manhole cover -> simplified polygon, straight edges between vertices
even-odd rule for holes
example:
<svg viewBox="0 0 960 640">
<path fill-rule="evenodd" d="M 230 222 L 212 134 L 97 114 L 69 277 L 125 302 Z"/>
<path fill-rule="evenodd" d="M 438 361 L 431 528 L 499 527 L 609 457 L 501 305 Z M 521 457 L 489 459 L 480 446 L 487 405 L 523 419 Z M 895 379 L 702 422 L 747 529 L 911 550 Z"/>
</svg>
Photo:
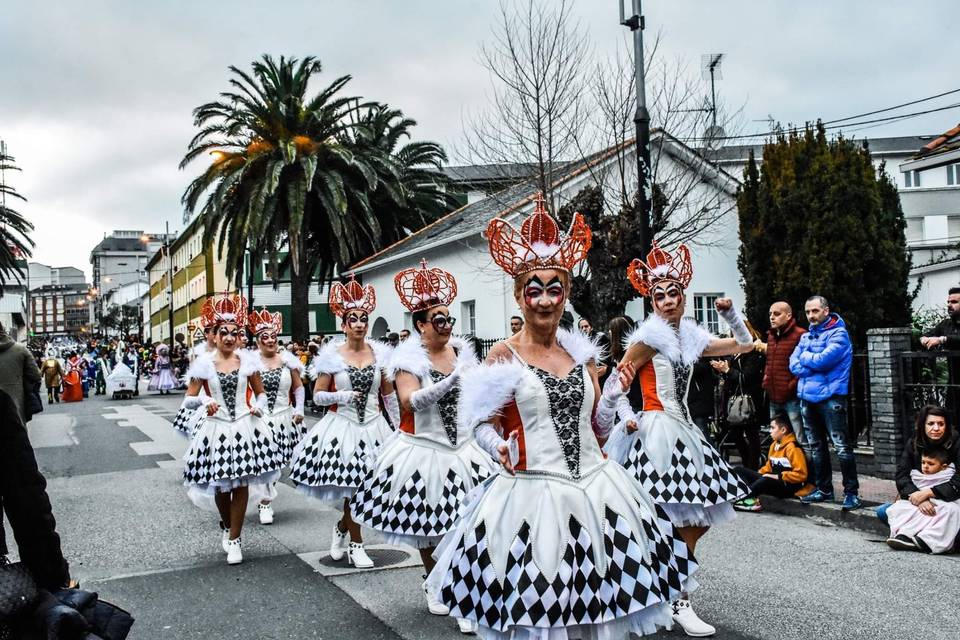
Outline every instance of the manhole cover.
<svg viewBox="0 0 960 640">
<path fill-rule="evenodd" d="M 401 550 L 395 549 L 376 549 L 366 548 L 367 555 L 374 561 L 375 568 L 381 568 L 391 566 L 402 563 L 410 559 L 410 554 Z M 349 566 L 345 555 L 340 561 L 334 561 L 328 554 L 319 558 L 318 564 L 322 566 L 341 569 Z"/>
</svg>

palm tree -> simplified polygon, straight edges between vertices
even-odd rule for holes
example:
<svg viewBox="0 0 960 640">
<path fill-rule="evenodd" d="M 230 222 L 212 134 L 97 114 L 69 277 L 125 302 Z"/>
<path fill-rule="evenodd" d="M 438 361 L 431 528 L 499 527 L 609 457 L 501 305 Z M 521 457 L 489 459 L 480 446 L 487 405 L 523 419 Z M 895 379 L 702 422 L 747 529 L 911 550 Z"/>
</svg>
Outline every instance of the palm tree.
<svg viewBox="0 0 960 640">
<path fill-rule="evenodd" d="M 194 110 L 195 124 L 200 130 L 190 143 L 180 168 L 208 152 L 214 160 L 187 188 L 182 199 L 189 214 L 194 212 L 203 194 L 209 192 L 199 214 L 203 217 L 205 244 L 217 241 L 229 274 L 239 281 L 243 271 L 244 253 L 248 246 L 254 256 L 269 259 L 276 273 L 281 262 L 291 266 L 292 334 L 297 341 L 308 337 L 309 286 L 314 277 L 329 281 L 337 270 L 364 257 L 371 247 L 380 247 L 382 228 L 368 196 L 380 187 L 398 204 L 403 204 L 403 190 L 392 158 L 354 142 L 359 113 L 374 106 L 339 94 L 351 77 L 340 77 L 314 95 L 307 96 L 309 80 L 321 72 L 321 63 L 312 57 L 275 60 L 267 55 L 252 64 L 252 75 L 232 66 L 231 91 L 220 93 L 220 100 L 202 105 Z"/>
<path fill-rule="evenodd" d="M 8 198 L 26 202 L 26 198 L 21 195 L 3 179 L 0 179 L 0 296 L 8 281 L 21 282 L 23 277 L 23 261 L 32 255 L 33 240 L 28 235 L 35 227 L 16 211 L 8 206 Z M 11 156 L 5 154 L 5 145 L 0 153 L 0 175 L 5 175 L 6 170 L 19 171 Z"/>
</svg>

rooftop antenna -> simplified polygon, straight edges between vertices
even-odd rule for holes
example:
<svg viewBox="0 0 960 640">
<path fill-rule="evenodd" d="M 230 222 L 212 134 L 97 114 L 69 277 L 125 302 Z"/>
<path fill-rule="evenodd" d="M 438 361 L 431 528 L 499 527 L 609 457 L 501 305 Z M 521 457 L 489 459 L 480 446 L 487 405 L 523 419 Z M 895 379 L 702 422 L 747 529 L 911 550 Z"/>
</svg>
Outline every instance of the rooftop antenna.
<svg viewBox="0 0 960 640">
<path fill-rule="evenodd" d="M 726 134 L 722 126 L 718 126 L 717 121 L 716 88 L 716 82 L 717 78 L 722 78 L 721 67 L 721 63 L 725 54 L 720 53 L 702 55 L 702 61 L 701 68 L 703 80 L 709 77 L 711 86 L 711 101 L 710 105 L 711 119 L 711 124 L 706 130 L 704 135 L 708 148 L 716 149 Z"/>
</svg>

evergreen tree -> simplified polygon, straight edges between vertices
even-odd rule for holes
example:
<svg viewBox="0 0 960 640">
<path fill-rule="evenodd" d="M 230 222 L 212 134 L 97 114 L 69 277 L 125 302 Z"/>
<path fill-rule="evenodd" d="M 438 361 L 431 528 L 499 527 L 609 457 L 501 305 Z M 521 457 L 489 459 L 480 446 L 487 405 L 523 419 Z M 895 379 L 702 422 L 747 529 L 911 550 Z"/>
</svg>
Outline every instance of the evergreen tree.
<svg viewBox="0 0 960 640">
<path fill-rule="evenodd" d="M 822 294 L 843 317 L 855 341 L 862 345 L 866 331 L 871 327 L 904 326 L 910 321 L 910 297 L 906 289 L 910 263 L 904 235 L 905 223 L 896 189 L 882 168 L 876 170 L 866 147 L 840 137 L 829 141 L 821 123 L 800 132 L 782 133 L 764 147 L 762 163 L 759 167 L 751 154 L 738 197 L 741 248 L 738 260 L 747 299 L 747 315 L 755 327 L 766 326 L 768 305 L 780 299 L 789 302 L 800 317 L 805 300 L 811 295 Z"/>
</svg>

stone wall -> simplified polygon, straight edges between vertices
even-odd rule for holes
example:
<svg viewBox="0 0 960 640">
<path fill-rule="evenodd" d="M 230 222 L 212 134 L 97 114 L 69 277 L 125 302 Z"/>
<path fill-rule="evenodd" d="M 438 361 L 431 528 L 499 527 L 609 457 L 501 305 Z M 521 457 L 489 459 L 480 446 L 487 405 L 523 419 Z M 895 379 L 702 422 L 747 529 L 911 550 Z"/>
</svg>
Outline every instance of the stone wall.
<svg viewBox="0 0 960 640">
<path fill-rule="evenodd" d="M 900 396 L 900 355 L 911 349 L 911 328 L 904 327 L 872 329 L 867 332 L 867 344 L 869 361 L 872 422 L 871 436 L 874 452 L 872 467 L 869 471 L 874 475 L 885 478 L 893 478 L 896 470 L 896 464 L 903 446 L 904 421 L 902 400 Z"/>
</svg>

